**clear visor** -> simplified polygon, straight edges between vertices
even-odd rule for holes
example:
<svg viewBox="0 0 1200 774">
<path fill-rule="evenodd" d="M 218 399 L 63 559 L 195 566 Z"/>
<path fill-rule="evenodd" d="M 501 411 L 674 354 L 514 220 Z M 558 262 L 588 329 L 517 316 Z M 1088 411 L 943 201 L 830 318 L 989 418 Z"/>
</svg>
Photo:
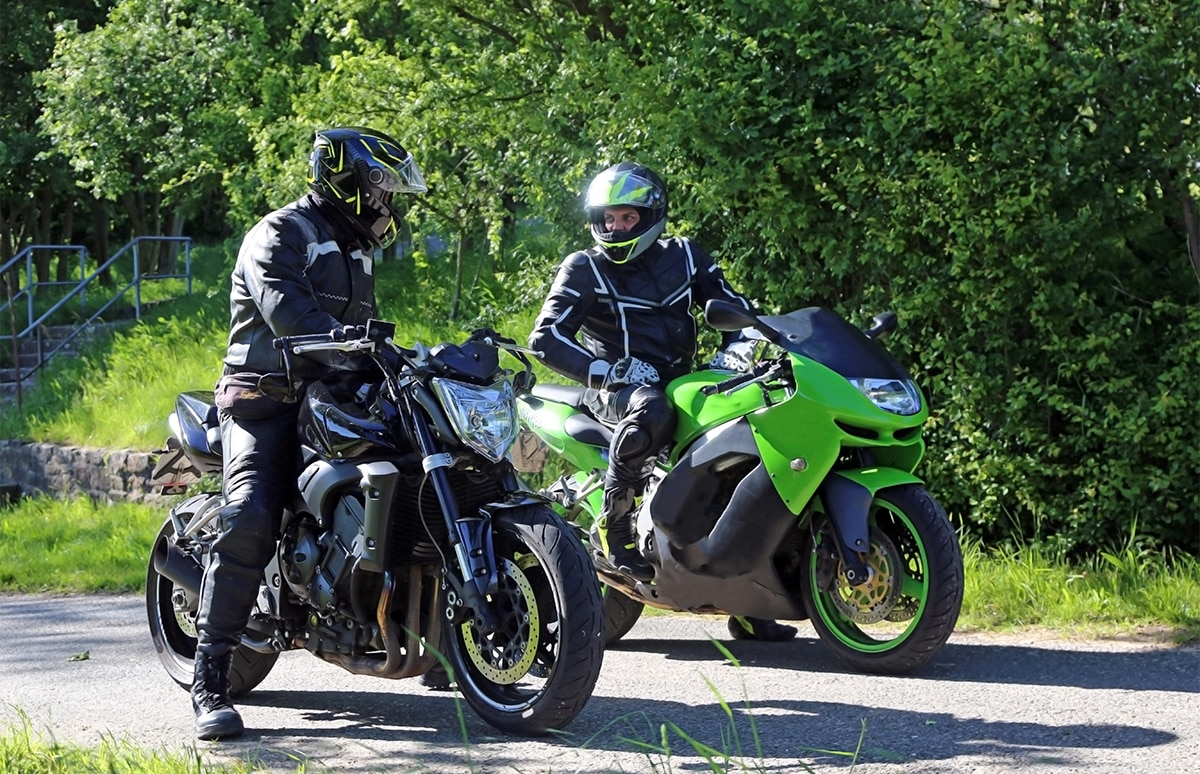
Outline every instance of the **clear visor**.
<svg viewBox="0 0 1200 774">
<path fill-rule="evenodd" d="M 371 167 L 367 174 L 367 180 L 369 184 L 386 192 L 399 193 L 423 193 L 427 191 L 427 187 L 420 170 L 412 156 L 395 164 L 390 164 L 382 159 L 376 158 L 372 160 Z"/>
<path fill-rule="evenodd" d="M 613 174 L 599 176 L 592 181 L 587 192 L 585 206 L 589 208 L 625 205 L 652 208 L 662 199 L 658 187 L 651 181 L 632 173 L 621 172 Z"/>
</svg>

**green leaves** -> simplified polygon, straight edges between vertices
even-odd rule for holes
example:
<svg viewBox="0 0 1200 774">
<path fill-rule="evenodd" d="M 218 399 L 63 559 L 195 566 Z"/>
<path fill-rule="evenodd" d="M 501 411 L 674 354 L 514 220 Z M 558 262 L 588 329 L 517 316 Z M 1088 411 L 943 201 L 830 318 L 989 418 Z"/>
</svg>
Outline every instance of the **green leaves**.
<svg viewBox="0 0 1200 774">
<path fill-rule="evenodd" d="M 694 237 L 717 257 L 733 281 L 769 310 L 821 304 L 863 321 L 884 307 L 898 310 L 902 328 L 889 344 L 914 369 L 935 405 L 927 476 L 946 506 L 990 539 L 1012 534 L 1086 548 L 1141 513 L 1141 532 L 1167 542 L 1196 537 L 1183 514 L 1197 512 L 1200 429 L 1187 408 L 1197 406 L 1197 280 L 1187 247 L 1200 189 L 1200 30 L 1191 1 L 1156 0 L 1062 8 L 1038 3 L 890 2 L 794 0 L 639 4 L 433 0 L 392 4 L 352 0 L 275 3 L 261 20 L 239 4 L 215 0 L 120 0 L 105 25 L 60 31 L 53 63 L 39 79 L 47 105 L 42 125 L 84 185 L 104 197 L 150 194 L 181 208 L 218 190 L 238 229 L 302 191 L 306 144 L 316 126 L 363 122 L 387 130 L 414 150 L 432 190 L 411 208 L 413 292 L 461 314 L 537 297 L 565 252 L 589 243 L 578 196 L 591 175 L 627 157 L 657 168 L 671 187 L 671 229 Z M 539 239 L 516 246 L 515 223 L 535 219 Z M 13 135 L 0 158 L 28 158 L 21 135 Z M 435 241 L 464 247 L 463 254 L 427 248 Z"/>
</svg>

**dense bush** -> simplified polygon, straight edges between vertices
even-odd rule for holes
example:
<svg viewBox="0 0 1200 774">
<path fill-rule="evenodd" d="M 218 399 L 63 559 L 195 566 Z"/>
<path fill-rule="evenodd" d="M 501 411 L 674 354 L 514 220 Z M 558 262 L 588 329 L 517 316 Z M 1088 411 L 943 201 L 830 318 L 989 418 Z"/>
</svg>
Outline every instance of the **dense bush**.
<svg viewBox="0 0 1200 774">
<path fill-rule="evenodd" d="M 934 405 L 925 475 L 951 512 L 992 543 L 1013 537 L 1066 550 L 1104 546 L 1135 530 L 1150 542 L 1200 550 L 1200 379 L 1200 274 L 1188 259 L 1186 216 L 1198 197 L 1200 16 L 1180 3 L 1146 2 L 1068 12 L 1036 3 L 1007 3 L 998 9 L 965 3 L 887 4 L 742 4 L 737 18 L 654 8 L 638 52 L 674 91 L 675 108 L 641 119 L 646 138 L 669 137 L 670 146 L 654 148 L 693 194 L 683 211 L 740 282 L 769 306 L 832 305 L 862 322 L 883 306 L 898 310 L 903 327 L 893 344 L 917 372 Z M 632 105 L 624 113 L 613 89 L 618 117 L 637 126 Z"/>
<path fill-rule="evenodd" d="M 1144 540 L 1200 552 L 1200 379 L 1200 225 L 1200 7 L 1192 0 L 1048 5 L 1043 2 L 732 0 L 639 4 L 436 0 L 390 5 L 351 0 L 278 3 L 260 20 L 208 0 L 119 0 L 129 35 L 111 27 L 81 43 L 67 24 L 42 85 L 46 104 L 118 104 L 124 113 L 177 110 L 179 100 L 137 101 L 150 75 L 205 67 L 197 86 L 226 71 L 224 88 L 201 90 L 204 123 L 155 114 L 130 126 L 182 126 L 203 171 L 224 169 L 223 191 L 237 228 L 301 188 L 305 135 L 316 124 L 367 123 L 391 130 L 417 151 L 432 190 L 413 210 L 413 245 L 395 282 L 398 313 L 409 297 L 464 322 L 474 316 L 527 322 L 564 251 L 586 243 L 578 192 L 599 168 L 634 157 L 664 172 L 672 189 L 672 224 L 714 251 L 733 279 L 769 310 L 820 303 L 862 322 L 884 306 L 896 309 L 903 325 L 891 345 L 915 370 L 934 405 L 926 477 L 951 512 L 992 543 L 1015 538 L 1073 552 L 1122 542 L 1135 530 Z M 152 142 L 90 131 L 83 107 L 50 114 L 41 124 L 76 144 L 75 170 L 101 169 L 100 162 L 134 158 Z M 204 57 L 192 58 L 193 45 L 162 45 L 179 57 L 142 73 L 81 55 L 103 44 L 164 36 L 192 42 L 221 31 Z M 189 213 L 214 196 L 215 174 L 161 172 L 162 199 Z M 515 217 L 530 211 L 542 228 L 536 241 L 514 244 Z M 180 14 L 135 13 L 155 6 Z"/>
</svg>

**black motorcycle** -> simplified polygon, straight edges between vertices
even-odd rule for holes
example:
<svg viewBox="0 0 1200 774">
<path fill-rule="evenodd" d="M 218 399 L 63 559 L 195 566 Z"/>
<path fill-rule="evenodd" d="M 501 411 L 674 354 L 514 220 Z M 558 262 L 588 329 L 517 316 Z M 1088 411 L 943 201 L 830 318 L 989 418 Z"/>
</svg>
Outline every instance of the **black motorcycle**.
<svg viewBox="0 0 1200 774">
<path fill-rule="evenodd" d="M 277 339 L 287 364 L 293 354 L 330 350 L 359 355 L 372 365 L 367 378 L 313 382 L 302 395 L 298 425 L 303 457 L 294 505 L 285 512 L 274 556 L 265 571 L 256 607 L 233 657 L 231 695 L 244 695 L 266 678 L 282 651 L 302 649 L 356 674 L 402 679 L 423 674 L 445 658 L 467 703 L 488 723 L 505 732 L 531 736 L 567 726 L 585 706 L 600 672 L 603 653 L 603 604 L 587 552 L 570 526 L 544 501 L 524 490 L 505 455 L 517 435 L 516 394 L 533 386 L 532 369 L 523 349 L 491 331 L 477 331 L 465 343 L 408 349 L 393 343 L 395 325 L 375 320 L 348 338 L 342 332 Z M 224 500 L 218 486 L 187 498 L 171 510 L 155 541 L 147 575 L 146 604 L 153 643 L 169 675 L 184 688 L 191 688 L 199 591 Z M 153 478 L 164 493 L 175 494 L 221 475 L 220 434 L 211 392 L 182 393 L 169 420 L 172 432 Z M 500 350 L 522 362 L 523 371 L 501 369 Z"/>
</svg>

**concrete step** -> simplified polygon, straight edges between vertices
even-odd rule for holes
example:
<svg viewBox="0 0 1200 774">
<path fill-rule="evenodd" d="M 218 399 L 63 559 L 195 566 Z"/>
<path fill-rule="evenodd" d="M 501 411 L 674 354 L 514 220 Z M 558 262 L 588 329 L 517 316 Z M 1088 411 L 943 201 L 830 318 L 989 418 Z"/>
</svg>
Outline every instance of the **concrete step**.
<svg viewBox="0 0 1200 774">
<path fill-rule="evenodd" d="M 53 352 L 55 356 L 76 356 L 97 332 L 111 330 L 123 323 L 101 323 L 90 324 L 72 338 L 68 344 L 55 352 L 55 348 L 59 346 L 79 328 L 73 325 L 47 326 L 43 330 L 40 352 L 48 355 Z M 17 363 L 25 373 L 38 366 L 40 359 L 38 341 L 32 337 L 21 341 Z M 17 377 L 16 367 L 11 363 L 12 357 L 8 354 L 9 366 L 0 369 L 0 385 L 13 385 Z M 14 387 L 7 396 L 16 395 Z M 32 385 L 28 383 L 26 389 L 30 389 Z M 12 352 L 6 349 L 6 353 Z"/>
</svg>

